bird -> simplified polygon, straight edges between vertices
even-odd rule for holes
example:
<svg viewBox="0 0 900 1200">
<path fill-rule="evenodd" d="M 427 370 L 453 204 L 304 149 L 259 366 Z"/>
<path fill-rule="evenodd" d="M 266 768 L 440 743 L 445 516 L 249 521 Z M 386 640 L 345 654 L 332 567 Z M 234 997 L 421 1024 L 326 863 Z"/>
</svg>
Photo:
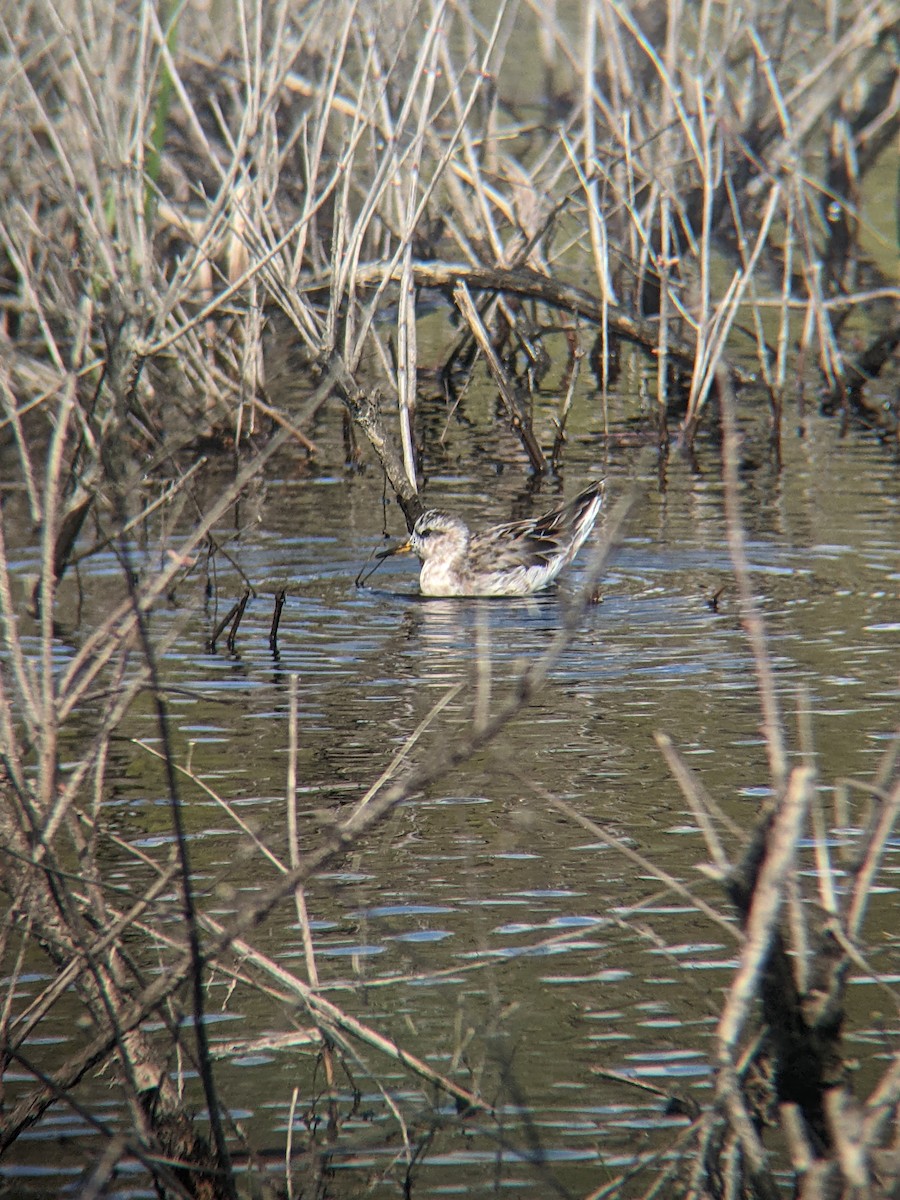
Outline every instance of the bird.
<svg viewBox="0 0 900 1200">
<path fill-rule="evenodd" d="M 412 552 L 422 561 L 419 582 L 421 594 L 428 596 L 526 596 L 547 588 L 574 558 L 592 530 L 603 502 L 604 482 L 596 480 L 569 503 L 539 517 L 496 525 L 474 533 L 460 517 L 438 510 L 425 511 L 417 520 L 407 541 L 395 547 L 379 552 L 377 558 Z"/>
</svg>

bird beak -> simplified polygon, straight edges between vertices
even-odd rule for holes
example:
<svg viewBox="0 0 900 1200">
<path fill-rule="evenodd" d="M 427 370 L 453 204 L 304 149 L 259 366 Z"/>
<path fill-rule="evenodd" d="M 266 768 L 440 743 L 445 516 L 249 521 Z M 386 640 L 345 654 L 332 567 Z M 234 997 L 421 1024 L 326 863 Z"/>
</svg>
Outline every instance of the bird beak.
<svg viewBox="0 0 900 1200">
<path fill-rule="evenodd" d="M 381 560 L 394 555 L 408 553 L 412 551 L 412 545 L 409 539 L 406 542 L 379 552 L 374 555 L 375 558 Z"/>
</svg>

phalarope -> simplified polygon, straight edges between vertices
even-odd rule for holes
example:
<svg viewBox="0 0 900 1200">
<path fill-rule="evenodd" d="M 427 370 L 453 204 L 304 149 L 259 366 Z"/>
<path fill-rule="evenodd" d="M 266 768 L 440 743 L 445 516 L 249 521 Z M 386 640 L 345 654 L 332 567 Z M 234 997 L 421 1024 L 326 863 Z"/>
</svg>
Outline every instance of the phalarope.
<svg viewBox="0 0 900 1200">
<path fill-rule="evenodd" d="M 420 590 L 426 596 L 525 596 L 546 588 L 573 559 L 593 528 L 603 500 L 603 481 L 593 483 L 568 504 L 553 510 L 540 517 L 501 524 L 473 534 L 461 518 L 436 510 L 427 511 L 419 517 L 408 540 L 399 546 L 380 552 L 376 557 L 383 558 L 395 554 L 413 552 L 421 559 Z"/>
</svg>

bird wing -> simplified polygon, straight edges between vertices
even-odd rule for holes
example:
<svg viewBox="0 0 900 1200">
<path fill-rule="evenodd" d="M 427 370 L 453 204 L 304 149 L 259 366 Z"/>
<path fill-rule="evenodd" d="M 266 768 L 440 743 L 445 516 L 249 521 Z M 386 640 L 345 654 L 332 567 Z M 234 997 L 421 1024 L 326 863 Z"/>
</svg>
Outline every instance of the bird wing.
<svg viewBox="0 0 900 1200">
<path fill-rule="evenodd" d="M 516 568 L 550 564 L 556 557 L 578 547 L 569 545 L 581 521 L 602 490 L 602 483 L 593 483 L 568 504 L 537 518 L 506 523 L 472 535 L 469 547 L 469 561 L 473 569 L 502 571 Z"/>
<path fill-rule="evenodd" d="M 468 555 L 470 567 L 478 571 L 504 571 L 519 567 L 549 563 L 560 552 L 559 539 L 551 532 L 544 533 L 536 527 L 535 522 L 527 520 L 507 523 L 473 535 L 470 542 Z"/>
</svg>

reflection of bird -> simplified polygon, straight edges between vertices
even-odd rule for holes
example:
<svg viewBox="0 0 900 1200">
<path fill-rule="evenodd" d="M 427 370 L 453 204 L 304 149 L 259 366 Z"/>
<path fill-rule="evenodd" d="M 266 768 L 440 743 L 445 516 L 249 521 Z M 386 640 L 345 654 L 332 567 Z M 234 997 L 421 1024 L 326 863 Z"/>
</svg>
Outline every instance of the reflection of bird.
<svg viewBox="0 0 900 1200">
<path fill-rule="evenodd" d="M 381 553 L 378 557 L 414 551 L 421 560 L 420 587 L 423 594 L 434 596 L 525 596 L 547 587 L 573 559 L 592 530 L 602 503 L 603 483 L 596 481 L 571 502 L 540 517 L 498 525 L 473 534 L 460 518 L 435 510 L 428 511 L 419 517 L 409 538 L 404 544 Z"/>
</svg>

